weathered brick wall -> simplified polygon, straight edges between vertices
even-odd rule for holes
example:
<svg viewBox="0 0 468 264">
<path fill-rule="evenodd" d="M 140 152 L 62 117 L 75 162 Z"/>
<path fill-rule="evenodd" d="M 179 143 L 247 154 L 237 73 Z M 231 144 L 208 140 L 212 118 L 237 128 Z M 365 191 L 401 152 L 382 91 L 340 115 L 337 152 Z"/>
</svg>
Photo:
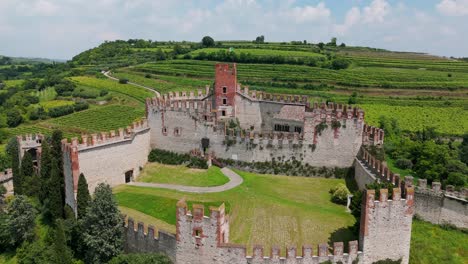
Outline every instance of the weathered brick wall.
<svg viewBox="0 0 468 264">
<path fill-rule="evenodd" d="M 392 200 L 388 200 L 388 193 L 387 189 L 381 189 L 379 199 L 375 200 L 375 190 L 367 190 L 364 196 L 364 203 L 362 208 L 360 234 L 360 248 L 364 253 L 363 264 L 371 264 L 376 261 L 385 259 L 400 260 L 402 264 L 407 264 L 409 260 L 412 220 L 414 209 L 414 188 L 405 188 L 406 195 L 406 199 L 401 199 L 400 188 L 393 188 Z"/>
</svg>

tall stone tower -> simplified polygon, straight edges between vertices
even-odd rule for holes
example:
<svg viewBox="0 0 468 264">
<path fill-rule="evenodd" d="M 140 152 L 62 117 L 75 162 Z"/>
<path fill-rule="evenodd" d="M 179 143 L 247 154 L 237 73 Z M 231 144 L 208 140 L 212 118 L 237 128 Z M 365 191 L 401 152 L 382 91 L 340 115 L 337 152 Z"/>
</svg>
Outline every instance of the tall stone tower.
<svg viewBox="0 0 468 264">
<path fill-rule="evenodd" d="M 215 75 L 215 86 L 214 90 L 215 96 L 215 102 L 217 114 L 218 119 L 230 118 L 235 116 L 235 98 L 237 86 L 237 75 L 236 64 L 216 64 Z"/>
</svg>

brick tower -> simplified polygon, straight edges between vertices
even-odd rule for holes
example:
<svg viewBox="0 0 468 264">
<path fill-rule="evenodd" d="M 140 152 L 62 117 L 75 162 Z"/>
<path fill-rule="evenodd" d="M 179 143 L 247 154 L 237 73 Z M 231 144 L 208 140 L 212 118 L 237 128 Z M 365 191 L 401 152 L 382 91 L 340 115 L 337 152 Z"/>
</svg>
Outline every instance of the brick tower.
<svg viewBox="0 0 468 264">
<path fill-rule="evenodd" d="M 228 65 L 230 64 L 216 64 L 215 75 L 215 87 L 214 91 L 215 95 L 215 102 L 217 114 L 218 119 L 233 117 L 235 116 L 235 99 L 237 84 L 237 76 L 236 64 Z"/>
</svg>

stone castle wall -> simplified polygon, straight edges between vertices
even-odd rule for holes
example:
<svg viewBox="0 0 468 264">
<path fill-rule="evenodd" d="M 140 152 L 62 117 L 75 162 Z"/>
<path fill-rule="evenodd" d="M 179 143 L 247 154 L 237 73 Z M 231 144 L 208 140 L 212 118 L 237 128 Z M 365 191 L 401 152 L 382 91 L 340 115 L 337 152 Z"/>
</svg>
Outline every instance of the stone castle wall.
<svg viewBox="0 0 468 264">
<path fill-rule="evenodd" d="M 202 99 L 173 100 L 161 98 L 155 98 L 147 101 L 147 116 L 151 132 L 151 147 L 182 153 L 186 153 L 195 149 L 201 152 L 207 151 L 216 157 L 251 162 L 257 161 L 286 160 L 296 159 L 313 166 L 342 167 L 350 167 L 362 144 L 383 144 L 383 131 L 365 125 L 363 112 L 355 108 L 349 108 L 338 105 L 328 105 L 317 106 L 309 112 L 304 112 L 304 105 L 261 101 L 253 101 L 243 96 L 238 95 L 237 105 L 243 105 L 239 111 L 251 113 L 243 115 L 237 115 L 239 122 L 254 127 L 253 131 L 246 132 L 243 127 L 234 129 L 220 125 L 212 114 L 209 96 Z M 289 119 L 289 124 L 303 125 L 304 133 L 271 132 L 261 133 L 256 132 L 255 122 L 264 125 L 272 126 L 272 118 L 276 120 L 283 115 L 296 112 L 301 113 L 300 108 L 302 108 L 302 116 L 297 120 Z M 209 149 L 203 149 L 201 142 L 204 137 L 210 140 Z M 327 127 L 324 131 L 316 131 L 316 126 L 322 123 L 326 123 Z M 340 128 L 332 128 L 333 122 L 339 122 Z M 264 109 L 276 109 L 276 117 L 273 116 L 273 112 Z M 264 114 L 253 112 L 260 109 Z"/>
<path fill-rule="evenodd" d="M 75 194 L 77 190 L 78 178 L 80 173 L 84 174 L 87 180 L 90 192 L 94 192 L 95 187 L 100 183 L 106 182 L 112 187 L 126 182 L 126 173 L 130 173 L 133 178 L 137 177 L 147 161 L 150 150 L 150 140 L 149 129 L 146 120 L 134 123 L 126 129 L 119 129 L 117 133 L 114 130 L 109 133 L 105 132 L 98 134 L 94 134 L 90 137 L 86 135 L 82 136 L 81 143 L 75 137 L 69 144 L 66 139 L 62 143 L 63 148 L 66 197 L 66 203 L 75 209 Z"/>
<path fill-rule="evenodd" d="M 176 212 L 176 234 L 170 234 L 160 230 L 156 239 L 153 226 L 148 227 L 148 232 L 144 233 L 144 225 L 139 222 L 137 232 L 135 229 L 133 219 L 128 219 L 128 224 L 125 228 L 126 240 L 125 249 L 127 253 L 138 252 L 154 252 L 165 253 L 177 264 L 208 264 L 212 263 L 229 264 L 233 263 L 258 264 L 282 263 L 286 264 L 315 264 L 327 262 L 349 264 L 353 263 L 370 264 L 376 261 L 387 259 L 402 260 L 403 264 L 408 263 L 412 218 L 414 210 L 414 191 L 412 187 L 405 189 L 406 199 L 402 199 L 399 188 L 394 188 L 393 200 L 389 200 L 386 189 L 381 190 L 379 200 L 375 200 L 375 191 L 368 190 L 363 201 L 363 209 L 361 218 L 360 241 L 350 241 L 348 247 L 350 252 L 344 253 L 344 242 L 334 242 L 332 250 L 327 243 L 318 245 L 315 251 L 312 246 L 305 245 L 299 250 L 295 247 L 288 247 L 283 255 L 278 247 L 272 247 L 271 252 L 266 254 L 262 245 L 253 246 L 252 256 L 247 255 L 246 246 L 229 243 L 229 217 L 225 213 L 224 205 L 217 207 L 210 207 L 210 216 L 205 216 L 203 205 L 193 204 L 191 212 L 184 200 L 178 201 Z"/>
<path fill-rule="evenodd" d="M 459 192 L 454 191 L 453 186 L 448 185 L 445 191 L 441 189 L 441 184 L 438 182 L 433 182 L 432 187 L 428 187 L 426 179 L 419 179 L 418 184 L 415 188 L 415 213 L 424 220 L 428 221 L 434 224 L 443 224 L 445 223 L 452 224 L 460 228 L 468 228 L 468 203 L 467 199 L 468 193 L 468 189 L 464 188 Z M 392 172 L 384 163 L 376 159 L 368 152 L 364 148 L 356 158 L 355 163 L 355 178 L 360 190 L 365 189 L 365 185 L 376 181 L 385 182 L 392 182 L 395 186 L 404 187 L 413 187 L 413 177 L 407 175 L 403 181 L 401 176 Z"/>
<path fill-rule="evenodd" d="M 0 172 L 0 184 L 1 184 L 6 188 L 7 192 L 13 192 L 13 176 L 12 169 L 7 169 L 5 170 Z"/>
<path fill-rule="evenodd" d="M 373 263 L 382 259 L 401 260 L 401 264 L 407 264 L 409 261 L 412 220 L 414 212 L 414 188 L 405 188 L 406 199 L 402 199 L 400 188 L 393 188 L 392 200 L 388 200 L 388 189 L 380 189 L 380 197 L 376 200 L 374 190 L 366 190 L 363 200 L 364 203 L 362 207 L 360 225 L 360 248 L 364 253 L 363 263 Z"/>
</svg>

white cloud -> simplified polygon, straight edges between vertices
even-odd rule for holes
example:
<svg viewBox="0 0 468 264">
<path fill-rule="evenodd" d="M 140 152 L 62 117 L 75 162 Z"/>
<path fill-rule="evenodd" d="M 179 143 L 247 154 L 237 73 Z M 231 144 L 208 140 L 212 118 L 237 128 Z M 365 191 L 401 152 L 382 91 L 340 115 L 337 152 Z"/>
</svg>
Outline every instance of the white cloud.
<svg viewBox="0 0 468 264">
<path fill-rule="evenodd" d="M 390 6 L 387 1 L 383 0 L 373 0 L 370 5 L 364 8 L 363 17 L 363 22 L 366 23 L 374 23 L 378 22 L 380 23 L 384 21 L 385 17 L 389 12 Z"/>
<path fill-rule="evenodd" d="M 285 14 L 298 23 L 310 22 L 315 21 L 323 20 L 327 19 L 331 15 L 331 11 L 325 5 L 325 3 L 321 2 L 314 6 L 294 7 L 290 10 L 288 10 L 287 14 Z"/>
<path fill-rule="evenodd" d="M 436 6 L 437 10 L 441 13 L 448 16 L 461 16 L 468 15 L 468 0 L 443 0 L 438 4 Z"/>
<path fill-rule="evenodd" d="M 357 7 L 352 7 L 347 13 L 343 24 L 334 26 L 334 30 L 338 35 L 342 35 L 346 33 L 348 30 L 359 22 L 361 18 L 361 13 L 359 8 Z"/>
</svg>

